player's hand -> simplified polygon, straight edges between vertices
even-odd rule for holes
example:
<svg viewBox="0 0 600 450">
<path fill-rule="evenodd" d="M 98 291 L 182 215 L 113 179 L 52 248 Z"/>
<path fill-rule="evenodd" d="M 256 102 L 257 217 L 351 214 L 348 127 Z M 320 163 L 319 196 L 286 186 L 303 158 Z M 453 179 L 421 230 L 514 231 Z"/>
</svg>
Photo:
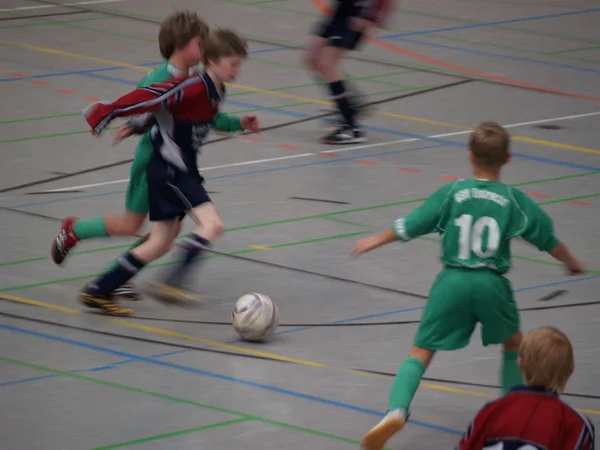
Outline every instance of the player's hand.
<svg viewBox="0 0 600 450">
<path fill-rule="evenodd" d="M 370 251 L 376 248 L 380 245 L 378 236 L 372 236 L 360 239 L 354 244 L 351 254 L 354 258 L 362 254 Z"/>
<path fill-rule="evenodd" d="M 582 262 L 575 258 L 574 258 L 566 264 L 567 269 L 570 275 L 578 275 L 583 274 L 585 273 L 585 269 Z"/>
<path fill-rule="evenodd" d="M 240 123 L 243 129 L 248 130 L 253 132 L 257 132 L 260 130 L 260 126 L 259 119 L 254 115 L 246 115 L 241 118 L 241 122 Z"/>
<path fill-rule="evenodd" d="M 115 135 L 113 141 L 113 146 L 114 146 L 118 145 L 121 141 L 131 136 L 134 132 L 133 127 L 132 129 L 129 125 L 125 124 L 120 127 L 115 133 Z"/>
</svg>

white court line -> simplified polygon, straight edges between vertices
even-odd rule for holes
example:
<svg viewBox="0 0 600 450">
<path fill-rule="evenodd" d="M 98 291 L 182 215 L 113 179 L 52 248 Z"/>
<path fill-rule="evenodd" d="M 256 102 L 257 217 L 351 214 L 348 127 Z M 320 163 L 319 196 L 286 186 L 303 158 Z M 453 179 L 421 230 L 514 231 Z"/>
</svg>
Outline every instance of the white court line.
<svg viewBox="0 0 600 450">
<path fill-rule="evenodd" d="M 89 1 L 72 2 L 59 5 L 43 5 L 27 6 L 11 8 L 0 9 L 0 12 L 6 12 L 17 11 L 30 10 L 51 8 L 55 8 L 60 6 L 81 5 L 94 4 L 109 3 L 124 2 L 129 0 L 87 0 Z"/>
<path fill-rule="evenodd" d="M 412 142 L 422 141 L 428 139 L 442 138 L 472 133 L 471 130 L 458 131 L 428 136 L 425 138 L 411 138 L 361 145 L 344 147 L 328 150 L 316 152 L 297 154 L 280 157 L 246 161 L 216 166 L 205 167 L 200 170 L 203 172 L 219 169 L 266 163 L 271 162 L 294 159 L 318 155 L 320 153 L 340 153 L 355 150 Z M 505 128 L 511 128 L 548 122 L 574 119 L 593 116 L 600 115 L 600 111 L 595 112 L 531 121 L 512 124 L 504 125 Z M 88 188 L 129 182 L 129 178 L 127 179 L 117 180 L 92 184 L 67 187 L 42 191 L 45 193 L 58 192 Z M 104 2 L 109 0 L 100 0 Z"/>
</svg>

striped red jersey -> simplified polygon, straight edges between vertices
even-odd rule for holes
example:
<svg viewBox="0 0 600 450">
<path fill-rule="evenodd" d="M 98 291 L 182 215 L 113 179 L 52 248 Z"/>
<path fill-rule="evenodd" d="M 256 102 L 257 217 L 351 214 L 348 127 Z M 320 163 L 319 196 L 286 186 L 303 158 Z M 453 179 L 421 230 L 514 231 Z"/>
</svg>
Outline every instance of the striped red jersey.
<svg viewBox="0 0 600 450">
<path fill-rule="evenodd" d="M 94 133 L 99 135 L 113 120 L 120 117 L 135 116 L 129 123 L 138 131 L 142 131 L 150 125 L 153 146 L 165 162 L 183 172 L 198 173 L 196 153 L 200 151 L 203 142 L 211 128 L 212 122 L 218 111 L 222 98 L 212 79 L 204 73 L 157 83 L 144 87 L 140 87 L 112 102 L 98 102 L 91 105 L 83 111 L 84 116 Z M 225 92 L 223 87 L 223 98 Z"/>
<path fill-rule="evenodd" d="M 455 450 L 595 450 L 595 427 L 587 418 L 565 403 L 555 394 L 549 392 L 542 388 L 520 386 L 512 389 L 508 394 L 497 400 L 487 404 L 477 415 L 460 441 Z"/>
</svg>

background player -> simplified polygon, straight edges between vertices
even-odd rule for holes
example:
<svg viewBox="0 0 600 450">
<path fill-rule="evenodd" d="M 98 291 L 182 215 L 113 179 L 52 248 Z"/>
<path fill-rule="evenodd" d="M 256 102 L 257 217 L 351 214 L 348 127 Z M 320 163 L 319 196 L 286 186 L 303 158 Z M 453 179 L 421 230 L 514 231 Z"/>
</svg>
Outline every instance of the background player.
<svg viewBox="0 0 600 450">
<path fill-rule="evenodd" d="M 140 231 L 148 213 L 148 184 L 146 171 L 153 152 L 151 136 L 149 130 L 140 139 L 130 171 L 130 179 L 127 187 L 125 205 L 127 210 L 122 214 L 109 214 L 103 217 L 96 217 L 80 220 L 74 217 L 68 217 L 64 219 L 59 233 L 52 243 L 52 258 L 55 263 L 60 265 L 80 240 L 113 236 L 134 236 Z M 171 15 L 162 21 L 159 33 L 159 48 L 165 62 L 145 76 L 137 86 L 143 87 L 175 77 L 186 75 L 202 61 L 203 52 L 202 48 L 210 27 L 195 13 L 182 10 Z M 213 122 L 213 127 L 219 131 L 234 132 L 244 129 L 258 132 L 258 121 L 256 116 L 235 117 L 219 112 Z M 130 300 L 138 300 L 140 295 L 132 284 L 127 284 L 120 287 L 115 293 L 119 297 Z M 114 144 L 133 134 L 130 125 L 124 125 L 116 133 Z M 131 249 L 146 241 L 147 235 L 133 244 Z M 114 268 L 117 263 L 115 259 L 108 268 Z"/>
<path fill-rule="evenodd" d="M 519 353 L 519 366 L 526 385 L 514 387 L 509 394 L 488 404 L 479 412 L 458 444 L 455 450 L 503 450 L 518 449 L 543 450 L 591 450 L 595 448 L 595 432 L 593 424 L 588 419 L 560 400 L 559 395 L 563 393 L 569 378 L 574 370 L 574 357 L 572 345 L 564 333 L 554 327 L 542 327 L 532 331 L 524 338 Z"/>
<path fill-rule="evenodd" d="M 336 6 L 332 16 L 317 24 L 314 34 L 311 38 L 305 57 L 305 63 L 316 73 L 319 78 L 327 83 L 332 100 L 335 101 L 343 118 L 343 126 L 323 138 L 323 142 L 329 144 L 343 144 L 364 142 L 365 138 L 357 122 L 357 115 L 359 108 L 358 102 L 354 99 L 342 74 L 339 67 L 342 58 L 346 52 L 357 48 L 365 33 L 385 20 L 390 13 L 393 0 L 336 0 Z"/>
<path fill-rule="evenodd" d="M 144 266 L 168 252 L 179 229 L 178 222 L 187 213 L 198 223 L 193 233 L 187 240 L 183 258 L 174 272 L 178 277 L 165 280 L 165 284 L 177 284 L 185 279 L 198 257 L 224 230 L 223 224 L 203 185 L 204 181 L 198 169 L 196 156 L 225 95 L 224 83 L 234 81 L 238 76 L 247 53 L 247 42 L 231 31 L 217 30 L 207 39 L 204 57 L 206 73 L 153 84 L 144 88 L 139 88 L 111 103 L 95 103 L 83 112 L 94 134 L 99 134 L 114 118 L 126 116 L 139 116 L 146 118 L 146 123 L 135 122 L 135 128 L 141 131 L 148 126 L 155 124 L 154 149 L 148 168 L 149 210 L 152 227 L 148 240 L 119 258 L 118 264 L 104 273 L 81 291 L 80 299 L 86 306 L 100 308 L 113 315 L 129 315 L 132 311 L 115 303 L 112 298 L 115 290 L 136 275 Z"/>
<path fill-rule="evenodd" d="M 419 207 L 406 217 L 396 220 L 392 228 L 377 235 L 359 240 L 354 246 L 353 253 L 358 255 L 396 241 L 407 242 L 422 235 L 439 232 L 441 236 L 443 270 L 438 275 L 433 285 L 409 356 L 399 368 L 391 389 L 388 412 L 382 421 L 365 435 L 362 442 L 367 450 L 380 450 L 392 436 L 403 428 L 408 418 L 410 405 L 424 373 L 436 351 L 461 349 L 468 345 L 476 324 L 480 321 L 483 345 L 502 344 L 504 349 L 501 376 L 503 393 L 523 382 L 517 363 L 517 352 L 521 342 L 520 321 L 509 280 L 502 275 L 509 271 L 511 260 L 510 239 L 520 237 L 564 263 L 571 274 L 583 273 L 582 265 L 554 235 L 552 221 L 541 208 L 521 191 L 499 181 L 501 168 L 510 160 L 510 135 L 504 128 L 493 122 L 484 122 L 477 126 L 469 139 L 469 157 L 474 173 L 474 179 L 456 181 L 440 188 Z"/>
</svg>

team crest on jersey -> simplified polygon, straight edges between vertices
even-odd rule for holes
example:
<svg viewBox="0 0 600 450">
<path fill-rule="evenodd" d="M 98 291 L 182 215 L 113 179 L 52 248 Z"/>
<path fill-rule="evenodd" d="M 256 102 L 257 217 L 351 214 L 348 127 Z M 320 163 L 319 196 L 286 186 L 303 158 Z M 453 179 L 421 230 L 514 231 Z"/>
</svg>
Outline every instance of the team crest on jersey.
<svg viewBox="0 0 600 450">
<path fill-rule="evenodd" d="M 208 134 L 210 130 L 210 124 L 196 124 L 192 126 L 191 135 L 191 141 L 193 149 L 197 152 L 201 152 L 201 148 L 203 144 L 204 140 Z"/>
</svg>

